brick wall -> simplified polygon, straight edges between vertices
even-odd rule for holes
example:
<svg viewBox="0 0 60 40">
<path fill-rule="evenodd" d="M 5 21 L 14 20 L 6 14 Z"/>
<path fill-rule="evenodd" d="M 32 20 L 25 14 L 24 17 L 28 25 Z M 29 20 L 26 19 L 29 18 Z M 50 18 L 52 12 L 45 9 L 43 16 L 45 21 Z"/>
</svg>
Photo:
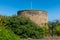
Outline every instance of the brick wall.
<svg viewBox="0 0 60 40">
<path fill-rule="evenodd" d="M 25 16 L 29 18 L 34 22 L 39 25 L 46 25 L 48 22 L 48 16 L 46 11 L 38 10 L 21 10 L 23 11 L 18 11 L 18 13 L 16 14 Z"/>
</svg>

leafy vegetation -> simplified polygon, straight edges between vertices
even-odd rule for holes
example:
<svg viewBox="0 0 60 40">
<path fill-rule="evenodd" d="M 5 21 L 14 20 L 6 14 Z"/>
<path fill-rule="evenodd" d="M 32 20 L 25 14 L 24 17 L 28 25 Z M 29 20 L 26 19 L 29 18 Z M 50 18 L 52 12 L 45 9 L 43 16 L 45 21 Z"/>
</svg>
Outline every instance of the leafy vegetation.
<svg viewBox="0 0 60 40">
<path fill-rule="evenodd" d="M 5 24 L 7 25 L 12 29 L 14 33 L 18 35 L 22 38 L 40 38 L 44 37 L 46 33 L 45 32 L 49 30 L 45 28 L 44 29 L 33 22 L 28 18 L 27 18 L 24 16 L 11 16 L 8 20 L 7 18 L 8 22 Z M 45 31 L 45 29 L 46 29 L 46 30 Z"/>
<path fill-rule="evenodd" d="M 0 26 L 0 40 L 20 40 L 20 38 L 16 35 L 12 32 L 14 31 L 10 31 L 12 30 L 6 28 L 2 26 Z"/>
<path fill-rule="evenodd" d="M 52 22 L 49 22 L 48 26 L 49 25 L 50 34 L 53 36 L 60 36 L 60 21 L 58 20 L 56 20 Z"/>
<path fill-rule="evenodd" d="M 55 29 L 54 33 L 55 31 L 55 35 L 60 36 L 60 25 L 56 25 L 58 26 L 55 26 L 54 31 Z"/>
<path fill-rule="evenodd" d="M 5 39 L 5 40 L 19 40 L 19 37 L 21 38 L 35 38 L 36 39 L 36 38 L 42 38 L 46 36 L 49 36 L 49 35 L 56 35 L 56 36 L 59 36 L 60 35 L 60 22 L 57 20 L 53 22 L 49 22 L 48 25 L 49 28 L 48 29 L 45 26 L 39 26 L 30 20 L 29 18 L 26 18 L 25 16 L 16 16 L 16 15 L 13 15 L 13 16 L 2 16 L 2 15 L 0 15 L 0 39 L 3 40 Z M 19 37 L 18 36 L 19 36 Z"/>
</svg>

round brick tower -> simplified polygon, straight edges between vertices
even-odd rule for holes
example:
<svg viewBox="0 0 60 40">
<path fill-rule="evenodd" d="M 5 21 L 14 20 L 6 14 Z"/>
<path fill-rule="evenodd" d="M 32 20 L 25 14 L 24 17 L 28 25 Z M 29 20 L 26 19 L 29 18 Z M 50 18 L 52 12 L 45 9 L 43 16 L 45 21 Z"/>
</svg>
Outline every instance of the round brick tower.
<svg viewBox="0 0 60 40">
<path fill-rule="evenodd" d="M 34 22 L 39 25 L 46 25 L 48 22 L 48 16 L 46 11 L 40 10 L 20 10 L 22 11 L 18 11 L 17 14 L 20 16 L 21 15 L 25 16 L 29 18 Z"/>
</svg>

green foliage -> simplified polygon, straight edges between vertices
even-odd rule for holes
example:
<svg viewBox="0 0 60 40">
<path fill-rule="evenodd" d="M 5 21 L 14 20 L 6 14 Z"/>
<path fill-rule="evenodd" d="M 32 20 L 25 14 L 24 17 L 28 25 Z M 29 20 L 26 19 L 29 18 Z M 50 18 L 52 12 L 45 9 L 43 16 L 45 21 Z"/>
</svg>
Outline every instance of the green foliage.
<svg viewBox="0 0 60 40">
<path fill-rule="evenodd" d="M 7 18 L 5 23 L 7 27 L 8 25 L 13 31 L 13 32 L 22 38 L 41 38 L 47 35 L 47 34 L 48 33 L 44 32 L 48 30 L 44 30 L 47 28 L 43 28 L 39 26 L 33 22 L 28 18 L 27 18 L 24 16 L 11 16 Z"/>
<path fill-rule="evenodd" d="M 49 27 L 50 33 L 51 35 L 55 35 L 60 36 L 60 21 L 58 20 L 56 20 L 52 22 L 49 22 Z"/>
<path fill-rule="evenodd" d="M 22 38 L 42 38 L 48 35 L 48 29 L 45 27 L 41 27 L 36 24 L 30 20 L 31 19 L 24 17 L 26 16 L 18 16 L 15 15 L 11 16 L 2 16 L 1 21 L 0 19 L 1 23 L 0 24 L 4 26 L 5 28 L 7 25 L 7 28 L 10 28 L 14 33 Z"/>
<path fill-rule="evenodd" d="M 0 26 L 0 40 L 20 40 L 20 38 L 16 35 L 12 32 L 14 31 L 11 31 L 8 27 L 8 29 L 2 26 Z"/>
<path fill-rule="evenodd" d="M 56 25 L 58 26 L 55 26 L 54 31 L 55 35 L 60 36 L 60 25 Z"/>
</svg>

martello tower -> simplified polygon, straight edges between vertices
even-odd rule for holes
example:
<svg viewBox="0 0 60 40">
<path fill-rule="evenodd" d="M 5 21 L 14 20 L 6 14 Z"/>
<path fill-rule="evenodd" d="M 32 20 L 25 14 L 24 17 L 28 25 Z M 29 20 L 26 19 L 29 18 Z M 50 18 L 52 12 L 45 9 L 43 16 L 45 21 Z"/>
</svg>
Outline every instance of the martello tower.
<svg viewBox="0 0 60 40">
<path fill-rule="evenodd" d="M 34 22 L 39 25 L 46 25 L 48 22 L 48 16 L 46 11 L 40 10 L 21 10 L 20 12 L 19 10 L 17 14 L 20 16 L 21 15 L 25 16 L 29 18 Z"/>
</svg>

